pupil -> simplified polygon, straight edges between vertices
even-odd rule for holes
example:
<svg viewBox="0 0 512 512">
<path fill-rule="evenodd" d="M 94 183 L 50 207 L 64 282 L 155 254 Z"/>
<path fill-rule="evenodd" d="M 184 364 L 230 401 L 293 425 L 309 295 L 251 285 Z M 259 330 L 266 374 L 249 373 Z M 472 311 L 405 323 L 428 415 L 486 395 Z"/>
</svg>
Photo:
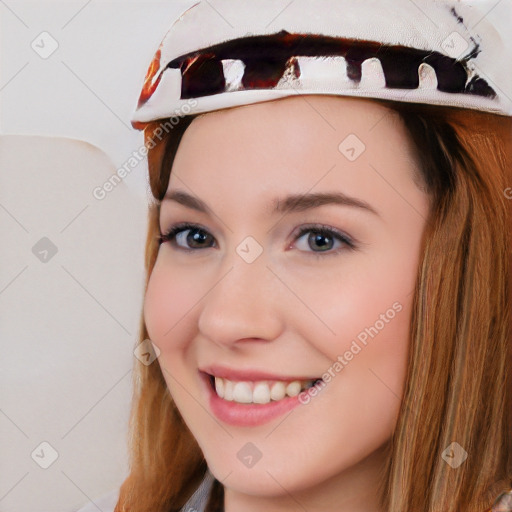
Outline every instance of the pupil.
<svg viewBox="0 0 512 512">
<path fill-rule="evenodd" d="M 201 244 L 201 242 L 204 242 L 206 238 L 206 234 L 202 233 L 199 229 L 195 229 L 190 231 L 189 238 L 191 238 L 193 242 L 195 242 Z"/>
<path fill-rule="evenodd" d="M 313 239 L 315 243 L 318 243 L 318 246 L 322 247 L 326 243 L 322 244 L 321 242 L 326 240 L 330 240 L 330 237 L 327 236 L 322 234 L 317 234 L 313 236 Z M 327 248 L 329 248 L 328 246 Z"/>
</svg>

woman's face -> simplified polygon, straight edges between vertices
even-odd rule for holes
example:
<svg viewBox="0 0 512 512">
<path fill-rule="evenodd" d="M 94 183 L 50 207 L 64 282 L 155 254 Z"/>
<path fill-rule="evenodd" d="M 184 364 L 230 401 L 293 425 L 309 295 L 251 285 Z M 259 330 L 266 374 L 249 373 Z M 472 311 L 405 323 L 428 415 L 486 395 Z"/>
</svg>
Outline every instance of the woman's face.
<svg viewBox="0 0 512 512">
<path fill-rule="evenodd" d="M 429 201 L 414 179 L 415 162 L 405 129 L 395 113 L 371 100 L 310 95 L 216 111 L 195 119 L 183 137 L 173 166 L 167 194 L 182 194 L 161 203 L 160 232 L 166 233 L 179 222 L 194 224 L 161 245 L 145 296 L 144 317 L 150 338 L 160 351 L 158 361 L 174 401 L 201 448 L 212 472 L 226 487 L 226 504 L 242 503 L 269 498 L 276 511 L 279 502 L 328 506 L 346 504 L 356 510 L 362 498 L 368 511 L 383 458 L 383 448 L 394 430 L 402 396 L 407 362 L 412 301 Z M 216 396 L 205 373 L 228 378 L 223 383 L 225 398 Z M 300 395 L 292 379 L 324 379 Z M 287 388 L 290 396 L 279 399 Z"/>
</svg>

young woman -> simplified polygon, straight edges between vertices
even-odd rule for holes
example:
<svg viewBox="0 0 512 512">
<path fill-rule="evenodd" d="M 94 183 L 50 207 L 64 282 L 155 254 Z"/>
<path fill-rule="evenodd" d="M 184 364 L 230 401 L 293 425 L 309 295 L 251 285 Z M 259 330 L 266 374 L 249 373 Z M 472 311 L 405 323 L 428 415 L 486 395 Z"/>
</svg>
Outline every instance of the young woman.
<svg viewBox="0 0 512 512">
<path fill-rule="evenodd" d="M 479 32 L 486 74 L 476 75 L 471 48 L 461 60 L 413 44 L 423 22 L 411 20 L 411 2 L 303 2 L 298 0 L 282 13 L 280 23 L 261 30 L 265 13 L 257 3 L 239 0 L 230 4 L 199 3 L 180 18 L 162 44 L 150 68 L 134 124 L 144 130 L 152 195 L 146 249 L 147 284 L 139 338 L 159 356 L 150 363 L 137 362 L 130 440 L 131 471 L 121 488 L 116 511 L 254 511 L 477 512 L 510 510 L 512 497 L 510 263 L 510 226 L 512 105 L 484 76 L 500 75 L 486 54 L 493 31 L 483 20 Z M 453 12 L 433 2 L 426 11 L 441 32 L 457 26 L 461 32 L 478 13 L 455 2 Z M 204 25 L 225 5 L 237 26 Z M 390 43 L 385 20 L 394 19 L 395 45 Z M 458 73 L 472 73 L 461 90 Z M 412 88 L 410 66 L 415 66 L 418 84 Z M 371 4 L 373 18 L 360 23 Z"/>
</svg>

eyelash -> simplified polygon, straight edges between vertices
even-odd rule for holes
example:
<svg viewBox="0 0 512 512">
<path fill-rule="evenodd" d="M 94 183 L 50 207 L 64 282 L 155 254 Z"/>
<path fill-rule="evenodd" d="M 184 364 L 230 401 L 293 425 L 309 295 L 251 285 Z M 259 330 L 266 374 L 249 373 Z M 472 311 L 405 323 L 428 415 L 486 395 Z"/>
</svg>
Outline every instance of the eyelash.
<svg viewBox="0 0 512 512">
<path fill-rule="evenodd" d="M 356 246 L 351 238 L 335 229 L 325 225 L 318 224 L 303 226 L 294 238 L 294 243 L 305 234 L 309 232 L 313 232 L 327 237 L 336 239 L 346 245 L 346 248 L 343 247 L 326 251 L 302 251 L 316 257 L 322 257 L 330 255 L 336 255 L 345 250 L 355 250 Z M 191 229 L 197 229 L 211 235 L 208 230 L 199 225 L 186 222 L 173 225 L 165 234 L 158 235 L 157 240 L 159 245 L 165 242 L 170 241 L 174 243 L 180 250 L 191 253 L 202 249 L 188 249 L 181 246 L 177 246 L 175 240 L 176 235 L 184 231 Z"/>
</svg>

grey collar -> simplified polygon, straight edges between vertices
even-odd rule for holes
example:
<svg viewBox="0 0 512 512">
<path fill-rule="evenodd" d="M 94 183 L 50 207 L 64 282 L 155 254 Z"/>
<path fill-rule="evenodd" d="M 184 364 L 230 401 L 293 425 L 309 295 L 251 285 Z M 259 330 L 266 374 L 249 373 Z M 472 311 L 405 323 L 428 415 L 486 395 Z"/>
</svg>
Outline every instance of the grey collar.
<svg viewBox="0 0 512 512">
<path fill-rule="evenodd" d="M 210 493 L 213 483 L 215 478 L 208 467 L 202 482 L 182 508 L 180 512 L 204 512 Z"/>
</svg>

